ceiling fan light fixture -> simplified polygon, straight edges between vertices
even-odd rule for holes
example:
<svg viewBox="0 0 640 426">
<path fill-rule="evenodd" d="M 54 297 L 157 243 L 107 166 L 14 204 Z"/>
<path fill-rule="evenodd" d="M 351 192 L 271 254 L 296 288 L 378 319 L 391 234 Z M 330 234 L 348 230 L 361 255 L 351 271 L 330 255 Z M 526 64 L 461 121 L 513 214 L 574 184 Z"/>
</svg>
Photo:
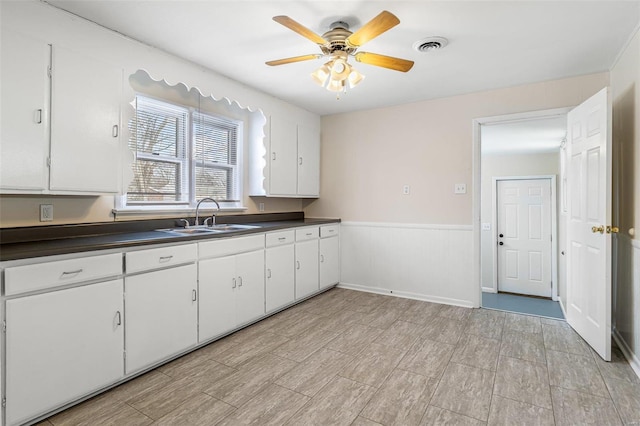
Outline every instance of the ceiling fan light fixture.
<svg viewBox="0 0 640 426">
<path fill-rule="evenodd" d="M 326 87 L 328 91 L 340 93 L 338 92 L 344 92 L 345 90 L 345 81 L 343 80 L 337 80 L 331 79 Z"/>
</svg>

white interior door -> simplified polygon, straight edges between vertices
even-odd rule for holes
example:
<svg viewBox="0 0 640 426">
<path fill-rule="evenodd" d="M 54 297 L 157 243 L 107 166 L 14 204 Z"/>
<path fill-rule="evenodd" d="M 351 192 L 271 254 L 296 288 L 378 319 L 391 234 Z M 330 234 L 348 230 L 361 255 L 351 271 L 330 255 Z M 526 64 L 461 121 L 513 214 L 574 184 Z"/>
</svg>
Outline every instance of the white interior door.
<svg viewBox="0 0 640 426">
<path fill-rule="evenodd" d="M 546 297 L 552 297 L 551 262 L 551 179 L 524 179 L 520 180 L 497 180 L 498 242 L 498 291 Z"/>
<path fill-rule="evenodd" d="M 611 107 L 607 87 L 568 113 L 567 180 L 568 197 L 567 274 L 567 321 L 594 349 L 605 360 L 610 360 L 611 352 L 611 237 L 608 232 L 611 219 Z"/>
</svg>

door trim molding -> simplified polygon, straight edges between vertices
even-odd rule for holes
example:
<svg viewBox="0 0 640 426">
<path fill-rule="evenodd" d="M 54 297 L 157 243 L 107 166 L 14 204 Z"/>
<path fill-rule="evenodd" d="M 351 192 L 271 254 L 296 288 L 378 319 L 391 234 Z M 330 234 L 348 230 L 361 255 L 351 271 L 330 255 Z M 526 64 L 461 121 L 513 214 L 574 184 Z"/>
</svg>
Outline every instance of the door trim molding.
<svg viewBox="0 0 640 426">
<path fill-rule="evenodd" d="M 480 206 L 481 194 L 481 125 L 501 122 L 505 123 L 523 120 L 549 117 L 549 118 L 567 114 L 573 107 L 558 108 L 526 112 L 520 113 L 476 118 L 472 120 L 472 183 L 473 189 L 472 200 L 473 250 L 473 274 L 474 286 L 477 290 L 473 298 L 474 303 L 474 307 L 480 307 L 482 298 L 481 273 L 481 205 Z"/>
<path fill-rule="evenodd" d="M 492 231 L 492 239 L 497 242 L 498 209 L 497 208 L 497 185 L 498 181 L 513 180 L 550 180 L 551 216 L 551 277 L 552 283 L 551 296 L 553 301 L 558 301 L 558 245 L 557 214 L 556 183 L 557 179 L 556 175 L 533 175 L 529 176 L 497 176 L 492 177 L 492 211 L 491 215 Z M 498 286 L 498 250 L 496 245 L 494 249 L 493 264 L 493 285 L 492 292 L 496 293 L 499 291 Z"/>
</svg>

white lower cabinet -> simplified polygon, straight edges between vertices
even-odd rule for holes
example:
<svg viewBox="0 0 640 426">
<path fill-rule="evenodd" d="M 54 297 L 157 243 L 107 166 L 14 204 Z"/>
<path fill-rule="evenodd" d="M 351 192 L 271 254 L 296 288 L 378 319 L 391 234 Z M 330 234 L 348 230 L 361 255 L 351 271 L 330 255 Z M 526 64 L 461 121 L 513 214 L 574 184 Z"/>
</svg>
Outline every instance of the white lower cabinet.
<svg viewBox="0 0 640 426">
<path fill-rule="evenodd" d="M 325 238 L 321 238 L 319 242 L 319 268 L 320 290 L 329 287 L 338 283 L 340 278 L 339 259 L 339 239 L 338 235 L 333 237 Z"/>
<path fill-rule="evenodd" d="M 199 285 L 200 297 L 199 320 L 199 341 L 204 342 L 263 316 L 265 312 L 264 304 L 265 300 L 264 289 L 264 251 L 262 248 L 251 252 L 203 260 L 199 261 Z M 221 241 L 215 244 L 225 243 Z"/>
<path fill-rule="evenodd" d="M 123 341 L 123 279 L 110 281 L 13 299 L 6 301 L 6 342 L 5 369 L 6 425 L 19 424 L 124 378 Z"/>
<path fill-rule="evenodd" d="M 265 257 L 266 261 L 266 278 L 265 282 L 266 294 L 266 313 L 271 312 L 277 309 L 292 303 L 295 299 L 295 271 L 294 267 L 295 255 L 295 249 L 293 244 L 267 248 Z"/>
<path fill-rule="evenodd" d="M 296 294 L 296 300 L 309 296 L 319 290 L 319 283 L 318 240 L 314 239 L 302 242 L 296 242 L 295 246 L 296 272 L 295 270 Z"/>
<path fill-rule="evenodd" d="M 132 276 L 125 277 L 126 324 L 126 374 L 132 373 L 185 350 L 197 344 L 197 317 L 198 313 L 197 288 L 197 268 L 195 264 L 191 264 Z"/>
</svg>

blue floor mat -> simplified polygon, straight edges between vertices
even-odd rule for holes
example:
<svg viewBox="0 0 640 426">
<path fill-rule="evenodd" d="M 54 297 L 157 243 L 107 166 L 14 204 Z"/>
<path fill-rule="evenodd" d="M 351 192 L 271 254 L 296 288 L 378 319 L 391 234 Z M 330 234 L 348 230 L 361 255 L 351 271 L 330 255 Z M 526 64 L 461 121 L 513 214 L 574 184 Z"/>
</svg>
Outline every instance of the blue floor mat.
<svg viewBox="0 0 640 426">
<path fill-rule="evenodd" d="M 482 292 L 482 307 L 486 309 L 491 309 L 539 316 L 558 319 L 565 319 L 559 304 L 560 303 L 555 301 L 509 294 L 493 293 L 488 293 Z"/>
</svg>

